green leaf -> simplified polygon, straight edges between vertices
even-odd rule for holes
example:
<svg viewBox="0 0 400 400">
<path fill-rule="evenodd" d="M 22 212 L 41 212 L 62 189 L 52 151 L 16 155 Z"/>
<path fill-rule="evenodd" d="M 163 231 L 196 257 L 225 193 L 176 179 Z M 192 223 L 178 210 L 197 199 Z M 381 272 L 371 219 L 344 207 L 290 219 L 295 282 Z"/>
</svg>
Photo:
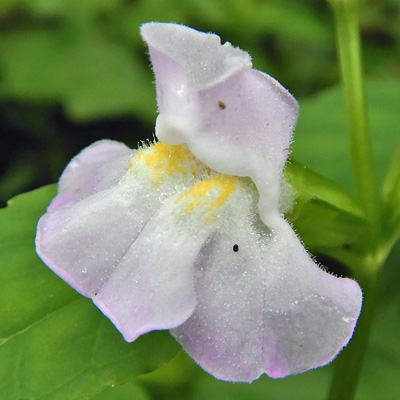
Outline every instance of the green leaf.
<svg viewBox="0 0 400 400">
<path fill-rule="evenodd" d="M 8 207 L 0 210 L 0 310 L 1 314 L 0 335 L 0 392 L 3 399 L 78 400 L 89 399 L 107 387 L 124 383 L 137 375 L 154 370 L 174 356 L 179 347 L 168 332 L 156 332 L 143 336 L 132 343 L 126 343 L 115 328 L 89 300 L 79 295 L 43 264 L 35 253 L 34 242 L 36 223 L 55 193 L 55 186 L 48 186 L 10 200 Z"/>
<path fill-rule="evenodd" d="M 338 253 L 353 251 L 361 251 L 366 232 L 366 221 L 361 210 L 346 190 L 340 185 L 330 180 L 325 178 L 296 162 L 292 159 L 285 168 L 285 176 L 294 192 L 295 198 L 295 205 L 291 213 L 287 216 L 293 223 L 296 231 L 311 251 L 335 256 L 339 259 Z"/>
<path fill-rule="evenodd" d="M 114 43 L 104 38 L 95 31 L 78 32 L 75 26 L 66 24 L 64 29 L 56 29 L 50 35 L 48 29 L 31 29 L 26 31 L 5 33 L 0 40 L 0 58 L 3 78 L 0 82 L 0 98 L 14 98 L 25 101 L 57 102 L 63 105 L 67 113 L 72 119 L 84 121 L 99 118 L 105 115 L 118 116 L 135 114 L 141 118 L 153 122 L 156 114 L 156 104 L 151 71 L 132 50 L 121 43 Z"/>
<path fill-rule="evenodd" d="M 285 176 L 289 181 L 296 194 L 304 201 L 309 201 L 315 199 L 328 203 L 335 207 L 355 216 L 362 217 L 363 215 L 361 208 L 357 204 L 345 188 L 335 182 L 324 177 L 296 161 L 291 159 L 286 166 L 285 171 Z"/>
<path fill-rule="evenodd" d="M 296 129 L 292 155 L 296 160 L 351 190 L 353 190 L 351 167 L 343 93 L 341 88 L 332 88 L 308 100 L 302 101 L 298 124 Z M 368 80 L 366 87 L 368 99 L 371 133 L 371 137 L 377 180 L 382 183 L 389 165 L 389 156 L 398 143 L 400 124 L 400 114 L 397 109 L 400 102 L 400 80 Z"/>
<path fill-rule="evenodd" d="M 400 235 L 400 144 L 399 144 L 392 160 L 392 162 L 385 179 L 382 190 L 382 197 L 384 209 L 384 214 L 385 232 L 391 234 L 391 240 L 396 241 Z"/>
<path fill-rule="evenodd" d="M 136 384 L 132 382 L 121 386 L 109 387 L 91 399 L 92 400 L 150 400 L 149 396 L 143 388 Z"/>
</svg>

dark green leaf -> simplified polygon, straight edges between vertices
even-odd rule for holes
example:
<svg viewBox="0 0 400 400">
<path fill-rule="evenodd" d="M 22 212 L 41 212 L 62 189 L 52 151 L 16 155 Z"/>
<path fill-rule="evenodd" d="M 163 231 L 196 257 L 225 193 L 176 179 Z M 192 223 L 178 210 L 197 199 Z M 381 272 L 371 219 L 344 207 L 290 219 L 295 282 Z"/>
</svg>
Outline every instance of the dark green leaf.
<svg viewBox="0 0 400 400">
<path fill-rule="evenodd" d="M 294 210 L 287 216 L 293 223 L 296 230 L 307 246 L 311 251 L 332 254 L 337 250 L 356 250 L 363 241 L 366 233 L 366 223 L 361 210 L 342 186 L 325 178 L 296 162 L 292 160 L 286 165 L 285 176 L 294 192 L 295 198 Z"/>
<path fill-rule="evenodd" d="M 399 145 L 393 159 L 384 182 L 382 193 L 384 209 L 384 215 L 385 231 L 392 236 L 391 240 L 396 241 L 400 233 L 400 145 Z"/>
<path fill-rule="evenodd" d="M 176 353 L 178 346 L 168 332 L 156 332 L 143 336 L 133 343 L 126 343 L 116 329 L 89 300 L 79 295 L 60 279 L 41 262 L 34 250 L 34 241 L 36 222 L 55 193 L 55 186 L 49 186 L 17 197 L 10 201 L 7 208 L 0 210 L 0 307 L 1 313 L 0 336 L 0 392 L 3 399 L 80 400 L 89 399 L 110 385 L 123 384 L 139 374 L 154 370 L 167 361 Z"/>
</svg>

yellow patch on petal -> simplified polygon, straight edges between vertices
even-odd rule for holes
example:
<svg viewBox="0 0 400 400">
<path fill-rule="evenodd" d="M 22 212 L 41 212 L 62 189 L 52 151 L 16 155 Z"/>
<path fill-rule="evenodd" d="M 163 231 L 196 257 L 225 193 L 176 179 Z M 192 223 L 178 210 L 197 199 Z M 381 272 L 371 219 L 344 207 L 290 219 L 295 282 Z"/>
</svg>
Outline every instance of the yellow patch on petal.
<svg viewBox="0 0 400 400">
<path fill-rule="evenodd" d="M 201 167 L 204 172 L 204 166 L 191 153 L 185 145 L 170 145 L 159 142 L 149 147 L 147 147 L 139 151 L 131 160 L 127 170 L 131 170 L 136 174 L 144 172 L 148 175 L 155 187 L 159 186 L 163 181 L 166 178 L 175 173 L 179 173 L 183 175 L 191 174 L 194 175 L 198 172 Z M 145 167 L 145 171 L 143 171 L 143 167 Z"/>
<path fill-rule="evenodd" d="M 203 215 L 204 222 L 209 222 L 214 221 L 217 217 L 216 210 L 223 205 L 234 192 L 236 185 L 240 182 L 232 176 L 224 175 L 219 175 L 219 176 L 202 181 L 191 187 L 178 197 L 177 203 L 182 203 L 184 213 L 191 213 L 199 210 Z"/>
</svg>

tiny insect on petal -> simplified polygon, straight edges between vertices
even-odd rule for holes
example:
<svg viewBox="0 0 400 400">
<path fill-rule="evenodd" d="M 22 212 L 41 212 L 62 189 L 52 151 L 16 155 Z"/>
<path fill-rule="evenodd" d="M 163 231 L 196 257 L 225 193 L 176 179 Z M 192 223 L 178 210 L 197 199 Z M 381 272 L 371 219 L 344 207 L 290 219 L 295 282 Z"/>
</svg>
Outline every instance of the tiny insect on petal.
<svg viewBox="0 0 400 400">
<path fill-rule="evenodd" d="M 219 108 L 222 110 L 224 110 L 226 107 L 226 105 L 223 101 L 219 100 L 218 103 Z"/>
</svg>

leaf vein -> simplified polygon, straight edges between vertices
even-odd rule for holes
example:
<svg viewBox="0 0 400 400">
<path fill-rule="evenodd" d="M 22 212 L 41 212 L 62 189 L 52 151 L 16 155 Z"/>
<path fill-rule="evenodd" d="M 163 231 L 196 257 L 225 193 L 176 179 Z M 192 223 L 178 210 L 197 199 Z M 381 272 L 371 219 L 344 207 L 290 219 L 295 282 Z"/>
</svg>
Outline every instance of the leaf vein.
<svg viewBox="0 0 400 400">
<path fill-rule="evenodd" d="M 0 347 L 4 345 L 10 340 L 22 334 L 23 334 L 42 322 L 51 317 L 58 312 L 74 303 L 78 301 L 80 301 L 84 298 L 78 298 L 58 308 L 47 314 L 20 330 L 16 332 L 5 338 L 1 338 L 0 341 Z"/>
</svg>

